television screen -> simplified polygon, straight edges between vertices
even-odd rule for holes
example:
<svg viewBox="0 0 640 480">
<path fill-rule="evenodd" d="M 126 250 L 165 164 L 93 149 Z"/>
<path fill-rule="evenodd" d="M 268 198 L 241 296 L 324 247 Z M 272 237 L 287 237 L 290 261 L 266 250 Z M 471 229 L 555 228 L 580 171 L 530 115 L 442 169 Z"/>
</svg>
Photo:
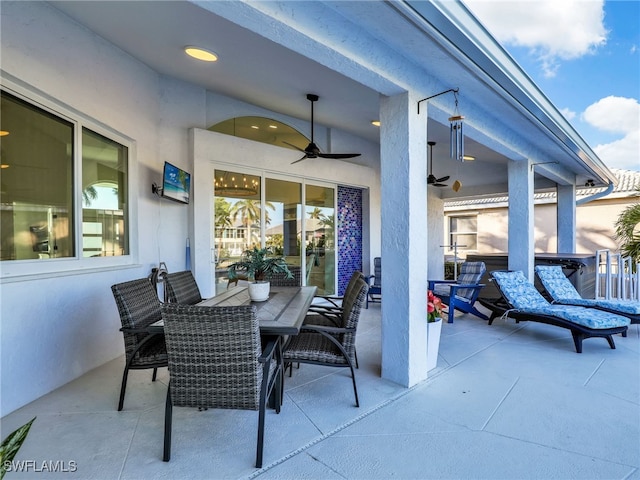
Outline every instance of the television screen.
<svg viewBox="0 0 640 480">
<path fill-rule="evenodd" d="M 162 196 L 168 199 L 188 204 L 190 196 L 190 183 L 191 175 L 185 171 L 165 161 L 163 175 Z"/>
</svg>

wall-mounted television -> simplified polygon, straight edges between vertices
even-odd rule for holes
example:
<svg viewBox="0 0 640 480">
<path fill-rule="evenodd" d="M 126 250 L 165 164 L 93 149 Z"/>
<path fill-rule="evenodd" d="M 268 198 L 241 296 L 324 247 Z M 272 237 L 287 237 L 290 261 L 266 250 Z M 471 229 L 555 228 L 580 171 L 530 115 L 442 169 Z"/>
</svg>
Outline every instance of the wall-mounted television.
<svg viewBox="0 0 640 480">
<path fill-rule="evenodd" d="M 161 192 L 162 197 L 175 201 L 187 204 L 189 203 L 190 195 L 190 190 L 191 174 L 175 166 L 168 162 L 165 162 L 163 171 L 162 194 Z"/>
</svg>

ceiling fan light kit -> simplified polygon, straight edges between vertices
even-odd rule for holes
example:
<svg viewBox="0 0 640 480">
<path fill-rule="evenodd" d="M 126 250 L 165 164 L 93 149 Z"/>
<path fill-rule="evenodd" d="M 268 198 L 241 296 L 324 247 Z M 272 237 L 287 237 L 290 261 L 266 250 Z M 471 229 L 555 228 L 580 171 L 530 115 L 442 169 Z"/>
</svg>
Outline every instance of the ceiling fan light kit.
<svg viewBox="0 0 640 480">
<path fill-rule="evenodd" d="M 306 159 L 311 158 L 349 159 L 362 155 L 359 153 L 347 153 L 343 154 L 335 153 L 322 153 L 314 141 L 314 103 L 319 100 L 319 96 L 314 94 L 307 94 L 306 97 L 311 103 L 311 140 L 308 146 L 304 150 L 288 142 L 283 142 L 304 153 L 303 157 L 291 163 L 294 164 Z"/>
</svg>

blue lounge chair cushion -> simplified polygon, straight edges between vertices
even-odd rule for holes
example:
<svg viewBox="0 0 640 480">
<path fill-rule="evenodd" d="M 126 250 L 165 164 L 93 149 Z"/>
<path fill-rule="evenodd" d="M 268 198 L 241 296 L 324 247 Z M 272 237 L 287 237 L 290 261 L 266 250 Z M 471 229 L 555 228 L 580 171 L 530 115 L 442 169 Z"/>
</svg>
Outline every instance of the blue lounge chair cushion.
<svg viewBox="0 0 640 480">
<path fill-rule="evenodd" d="M 503 294 L 511 305 L 519 311 L 529 313 L 533 315 L 546 315 L 553 316 L 593 329 L 604 329 L 627 326 L 630 324 L 630 320 L 626 317 L 603 311 L 571 305 L 551 305 L 528 280 L 521 271 L 506 272 L 502 271 L 494 271 L 491 275 L 498 283 Z"/>
<path fill-rule="evenodd" d="M 536 272 L 545 289 L 556 303 L 576 305 L 587 307 L 596 307 L 634 315 L 640 315 L 640 302 L 629 300 L 618 300 L 584 299 L 565 275 L 561 266 L 539 266 L 535 267 Z"/>
</svg>

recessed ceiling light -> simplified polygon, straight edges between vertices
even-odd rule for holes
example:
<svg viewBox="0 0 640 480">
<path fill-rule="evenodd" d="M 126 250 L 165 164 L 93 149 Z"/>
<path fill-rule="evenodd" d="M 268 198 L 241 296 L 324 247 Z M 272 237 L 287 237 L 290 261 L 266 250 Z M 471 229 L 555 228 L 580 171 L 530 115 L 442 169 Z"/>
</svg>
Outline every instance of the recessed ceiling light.
<svg viewBox="0 0 640 480">
<path fill-rule="evenodd" d="M 379 120 L 373 120 L 372 119 L 371 124 L 375 126 L 380 127 L 381 124 Z"/>
<path fill-rule="evenodd" d="M 188 55 L 199 60 L 209 62 L 214 62 L 218 60 L 218 56 L 215 53 L 205 49 L 193 46 L 187 46 L 183 49 Z"/>
<path fill-rule="evenodd" d="M 270 123 L 269 128 L 273 129 L 277 129 L 279 127 L 276 125 L 271 124 Z"/>
<path fill-rule="evenodd" d="M 473 161 L 477 158 L 474 156 L 468 155 L 464 155 L 463 158 L 464 161 Z"/>
<path fill-rule="evenodd" d="M 259 129 L 259 126 L 255 125 L 251 125 L 251 128 L 254 129 Z"/>
<path fill-rule="evenodd" d="M 7 164 L 2 164 L 1 163 L 0 168 L 3 169 L 9 168 L 9 165 Z"/>
<path fill-rule="evenodd" d="M 0 136 L 4 136 L 9 135 L 9 132 L 7 131 L 0 130 Z"/>
</svg>

